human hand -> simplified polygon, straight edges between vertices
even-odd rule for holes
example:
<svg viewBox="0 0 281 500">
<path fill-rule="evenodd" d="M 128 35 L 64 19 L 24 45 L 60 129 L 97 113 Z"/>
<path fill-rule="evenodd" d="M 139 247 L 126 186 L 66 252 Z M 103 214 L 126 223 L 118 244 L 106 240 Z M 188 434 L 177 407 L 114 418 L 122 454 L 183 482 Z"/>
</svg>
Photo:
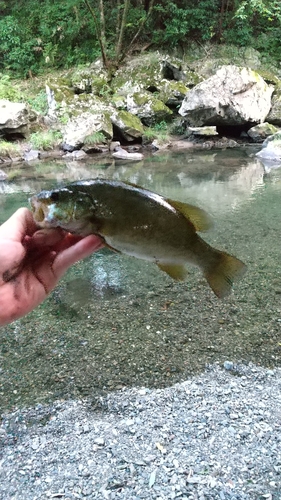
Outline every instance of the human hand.
<svg viewBox="0 0 281 500">
<path fill-rule="evenodd" d="M 93 234 L 82 239 L 59 229 L 39 229 L 33 219 L 32 214 L 27 208 L 19 208 L 6 222 L 0 226 L 0 327 L 15 320 L 31 311 L 42 302 L 56 285 L 59 280 L 70 266 L 79 260 L 102 248 L 104 242 L 98 237 Z"/>
</svg>

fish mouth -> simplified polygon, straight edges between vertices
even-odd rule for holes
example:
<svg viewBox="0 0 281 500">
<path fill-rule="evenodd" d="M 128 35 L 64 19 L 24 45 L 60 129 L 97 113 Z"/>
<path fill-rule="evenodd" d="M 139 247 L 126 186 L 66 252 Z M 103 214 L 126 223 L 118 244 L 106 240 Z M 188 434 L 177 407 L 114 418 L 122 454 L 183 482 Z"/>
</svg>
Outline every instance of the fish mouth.
<svg viewBox="0 0 281 500">
<path fill-rule="evenodd" d="M 49 206 L 41 201 L 39 201 L 37 197 L 33 195 L 33 197 L 29 199 L 29 200 L 33 214 L 33 217 L 35 221 L 39 226 L 44 227 L 50 227 L 52 221 L 50 220 L 49 211 Z"/>
</svg>

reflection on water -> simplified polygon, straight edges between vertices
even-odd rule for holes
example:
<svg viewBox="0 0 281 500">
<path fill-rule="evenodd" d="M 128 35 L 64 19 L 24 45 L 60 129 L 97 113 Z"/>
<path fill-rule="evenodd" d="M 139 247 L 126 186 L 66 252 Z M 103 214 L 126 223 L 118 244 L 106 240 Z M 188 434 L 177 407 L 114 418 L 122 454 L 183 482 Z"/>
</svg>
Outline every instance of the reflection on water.
<svg viewBox="0 0 281 500">
<path fill-rule="evenodd" d="M 133 182 L 172 198 L 196 204 L 211 213 L 215 220 L 215 227 L 203 236 L 211 244 L 236 255 L 248 264 L 248 273 L 236 287 L 232 296 L 221 302 L 212 293 L 197 269 L 190 269 L 188 282 L 176 283 L 150 263 L 118 254 L 105 249 L 73 267 L 47 301 L 25 318 L 1 330 L 0 403 L 6 407 L 16 404 L 95 394 L 128 385 L 162 386 L 184 379 L 191 373 L 203 369 L 206 363 L 228 359 L 235 361 L 252 361 L 267 366 L 280 364 L 281 290 L 280 249 L 281 221 L 281 168 L 265 170 L 252 148 L 230 151 L 157 154 L 137 163 L 126 163 L 106 158 L 94 163 L 39 163 L 32 167 L 22 167 L 12 181 L 0 182 L 0 222 L 5 221 L 20 205 L 28 206 L 28 197 L 35 192 L 81 178 L 105 177 Z"/>
<path fill-rule="evenodd" d="M 255 190 L 263 186 L 265 171 L 263 164 L 255 156 L 244 151 L 227 151 L 196 153 L 174 153 L 153 156 L 144 161 L 125 163 L 119 160 L 105 160 L 99 163 L 63 162 L 40 163 L 34 167 L 28 166 L 19 170 L 17 178 L 10 182 L 0 181 L 0 204 L 3 208 L 2 210 L 1 219 L 10 212 L 8 207 L 12 199 L 15 207 L 22 203 L 26 205 L 28 196 L 19 196 L 24 193 L 28 195 L 53 186 L 61 185 L 70 181 L 97 177 L 128 181 L 145 187 L 175 199 L 188 200 L 201 206 L 214 213 L 231 210 L 249 199 Z M 17 195 L 10 199 L 8 195 Z"/>
</svg>

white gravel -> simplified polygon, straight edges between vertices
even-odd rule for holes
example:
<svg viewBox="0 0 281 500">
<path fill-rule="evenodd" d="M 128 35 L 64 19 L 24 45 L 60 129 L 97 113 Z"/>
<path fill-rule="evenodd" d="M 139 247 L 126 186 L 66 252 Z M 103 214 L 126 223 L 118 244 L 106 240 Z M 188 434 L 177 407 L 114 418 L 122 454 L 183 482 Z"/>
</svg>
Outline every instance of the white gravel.
<svg viewBox="0 0 281 500">
<path fill-rule="evenodd" d="M 50 406 L 40 405 L 2 415 L 0 475 L 0 498 L 7 500 L 34 500 L 54 498 L 71 499 L 159 499 L 277 500 L 281 499 L 281 369 L 268 370 L 251 365 L 235 365 L 230 361 L 221 366 L 215 365 L 206 368 L 204 373 L 167 389 L 153 390 L 138 388 L 119 391 L 100 399 L 98 407 L 89 400 L 75 401 L 57 401 Z"/>
</svg>

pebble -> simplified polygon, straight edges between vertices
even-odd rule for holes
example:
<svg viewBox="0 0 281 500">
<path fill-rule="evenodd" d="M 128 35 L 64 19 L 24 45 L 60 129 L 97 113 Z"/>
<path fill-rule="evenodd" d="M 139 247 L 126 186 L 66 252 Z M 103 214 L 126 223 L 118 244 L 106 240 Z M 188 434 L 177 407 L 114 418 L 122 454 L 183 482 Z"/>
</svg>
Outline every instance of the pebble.
<svg viewBox="0 0 281 500">
<path fill-rule="evenodd" d="M 103 446 L 105 445 L 105 441 L 104 438 L 100 437 L 98 437 L 94 439 L 94 443 L 99 446 Z"/>
<path fill-rule="evenodd" d="M 4 171 L 0 169 L 0 181 L 3 181 L 7 179 L 7 175 Z"/>
<path fill-rule="evenodd" d="M 3 414 L 0 435 L 2 445 L 0 467 L 1 498 L 19 500 L 58 498 L 69 500 L 88 498 L 99 500 L 181 499 L 190 500 L 252 500 L 257 497 L 278 500 L 281 496 L 280 476 L 281 464 L 280 431 L 281 397 L 281 369 L 268 370 L 252 365 L 235 364 L 235 370 L 217 365 L 207 367 L 205 372 L 184 382 L 165 389 L 153 389 L 139 388 L 112 392 L 103 398 L 103 411 L 94 412 L 90 400 L 70 401 L 19 409 L 12 413 Z M 52 413 L 52 419 L 44 418 Z"/>
<path fill-rule="evenodd" d="M 233 362 L 229 361 L 225 361 L 223 366 L 225 366 L 223 367 L 227 370 L 233 370 L 234 366 Z"/>
</svg>

